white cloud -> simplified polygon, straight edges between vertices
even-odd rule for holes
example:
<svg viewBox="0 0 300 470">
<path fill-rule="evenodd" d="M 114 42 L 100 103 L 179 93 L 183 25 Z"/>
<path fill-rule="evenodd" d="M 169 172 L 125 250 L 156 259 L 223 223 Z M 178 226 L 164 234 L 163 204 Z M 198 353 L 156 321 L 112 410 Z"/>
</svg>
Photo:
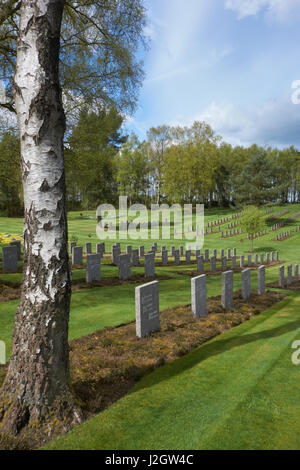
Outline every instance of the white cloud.
<svg viewBox="0 0 300 470">
<path fill-rule="evenodd" d="M 224 140 L 234 145 L 250 145 L 254 143 L 261 145 L 282 147 L 292 145 L 300 147 L 300 105 L 293 105 L 290 99 L 280 99 L 267 101 L 260 105 L 252 105 L 243 107 L 237 106 L 230 102 L 217 103 L 213 102 L 201 113 L 188 120 L 180 119 L 172 124 L 191 125 L 195 120 L 208 122 L 217 134 L 222 136 Z"/>
<path fill-rule="evenodd" d="M 299 18 L 300 8 L 300 0 L 225 0 L 225 8 L 230 9 L 236 12 L 239 20 L 248 16 L 254 16 L 263 11 L 268 19 L 272 19 L 280 22 L 284 22 L 288 21 L 296 16 Z"/>
</svg>

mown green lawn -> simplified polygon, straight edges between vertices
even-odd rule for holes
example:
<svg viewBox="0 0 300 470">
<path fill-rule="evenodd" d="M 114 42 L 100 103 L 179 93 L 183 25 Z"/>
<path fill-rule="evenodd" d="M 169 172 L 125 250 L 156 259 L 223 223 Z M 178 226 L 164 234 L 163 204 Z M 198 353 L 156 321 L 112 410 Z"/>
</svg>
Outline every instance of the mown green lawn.
<svg viewBox="0 0 300 470">
<path fill-rule="evenodd" d="M 300 294 L 291 292 L 288 298 L 257 317 L 223 334 L 176 361 L 159 369 L 145 377 L 133 388 L 131 392 L 108 409 L 49 444 L 47 449 L 157 449 L 299 449 L 300 445 L 300 367 L 291 364 L 292 342 L 300 338 Z"/>
<path fill-rule="evenodd" d="M 94 250 L 97 242 L 102 241 L 97 239 L 95 211 L 84 211 L 80 212 L 68 212 L 69 241 L 76 237 L 78 245 L 83 245 L 88 242 L 92 242 Z M 275 237 L 277 232 L 270 232 L 267 235 L 256 240 L 254 245 L 256 252 L 266 252 L 279 250 L 281 256 L 284 254 L 287 260 L 291 260 L 298 255 L 300 255 L 300 233 L 294 234 L 292 238 L 282 242 L 276 242 Z M 205 248 L 213 249 L 230 248 L 236 247 L 238 254 L 245 253 L 251 249 L 250 241 L 248 241 L 245 234 L 221 240 L 220 233 L 205 236 Z M 8 233 L 22 235 L 23 227 L 23 219 L 19 218 L 12 218 L 0 217 L 0 233 Z M 234 211 L 230 209 L 215 209 L 211 210 L 205 210 L 205 227 L 207 222 L 226 217 L 231 215 Z M 264 217 L 266 219 L 270 216 L 280 212 L 286 208 L 290 211 L 280 219 L 287 219 L 300 210 L 300 204 L 291 204 L 286 206 L 274 206 L 274 213 Z M 124 251 L 126 245 L 130 244 L 135 248 L 144 243 L 147 250 L 152 246 L 153 242 L 150 238 L 150 231 L 148 240 L 136 240 L 126 241 L 120 240 L 121 246 Z M 173 245 L 177 247 L 183 244 L 183 240 L 162 240 L 159 245 L 166 245 L 168 249 Z M 300 225 L 300 218 L 287 227 L 280 230 L 282 231 Z M 107 251 L 111 251 L 111 247 L 115 242 L 115 240 L 106 240 L 106 247 Z M 222 230 L 226 230 L 228 225 L 223 225 Z"/>
<path fill-rule="evenodd" d="M 298 395 L 300 370 L 290 362 L 292 339 L 300 339 L 298 313 L 300 305 L 297 293 L 290 293 L 289 298 L 264 314 L 202 346 L 190 354 L 144 378 L 132 392 L 106 411 L 54 443 L 49 447 L 74 448 L 155 449 L 182 448 L 207 449 L 294 448 L 300 445 L 299 413 L 300 399 Z M 135 317 L 134 290 L 137 284 L 128 283 L 121 286 L 110 286 L 72 292 L 70 319 L 70 339 L 77 338 L 107 326 L 114 326 L 133 321 Z M 187 269 L 195 269 L 195 265 L 178 267 L 156 268 L 156 275 L 168 275 L 170 279 L 160 281 L 160 309 L 190 303 L 190 286 L 191 278 L 180 273 Z M 281 260 L 286 263 L 300 263 L 300 233 L 281 243 L 275 241 L 276 232 L 255 240 L 255 250 L 259 253 L 279 250 Z M 69 240 L 73 235 L 78 237 L 77 245 L 92 241 L 94 250 L 96 241 L 95 225 L 94 212 L 84 212 L 82 217 L 77 213 L 69 213 Z M 9 358 L 14 315 L 18 301 L 0 302 L 0 339 L 7 343 L 7 358 Z M 244 235 L 222 240 L 218 234 L 206 236 L 203 249 L 237 248 L 238 255 L 250 251 L 250 243 Z M 21 234 L 23 221 L 19 219 L 0 218 L 0 233 Z M 221 294 L 221 277 L 217 275 L 207 278 L 208 297 Z M 102 278 L 118 277 L 118 268 L 109 265 L 109 256 L 102 267 Z M 22 273 L 4 274 L 0 273 L 0 283 L 21 283 Z M 231 214 L 230 210 L 206 211 L 206 222 Z M 267 271 L 266 282 L 274 282 L 278 276 L 278 267 L 269 267 Z M 122 249 L 129 243 L 135 247 L 143 243 L 148 249 L 153 243 L 149 241 L 122 242 Z M 85 278 L 85 270 L 72 270 L 72 279 L 77 280 Z M 161 240 L 157 245 L 178 246 L 184 243 L 180 240 L 173 240 L 167 243 Z M 241 286 L 241 274 L 234 274 L 234 288 L 238 290 Z M 298 205 L 290 205 L 288 217 L 300 210 Z M 257 285 L 257 272 L 253 271 L 251 277 L 253 290 Z M 142 266 L 132 270 L 133 275 L 144 271 Z M 110 251 L 111 242 L 106 242 L 106 250 Z M 283 207 L 277 207 L 273 213 L 281 211 Z M 300 219 L 293 224 L 300 225 Z"/>
<path fill-rule="evenodd" d="M 70 320 L 70 339 L 76 338 L 94 331 L 105 326 L 113 326 L 134 320 L 134 289 L 137 285 L 129 284 L 123 286 L 105 287 L 73 292 L 72 298 Z M 167 275 L 173 279 L 160 281 L 160 307 L 165 308 L 180 304 L 190 304 L 190 277 L 174 274 L 190 268 L 194 269 L 196 265 L 187 266 L 183 265 L 178 267 L 156 268 L 156 274 Z M 288 262 L 297 262 L 300 258 L 300 233 L 285 241 L 280 243 L 274 241 L 275 237 L 274 232 L 255 241 L 257 252 L 269 252 L 279 250 L 281 260 Z M 96 241 L 94 211 L 84 211 L 82 216 L 77 212 L 68 213 L 69 227 L 69 239 L 74 233 L 78 238 L 78 245 L 92 240 L 94 250 Z M 203 248 L 216 249 L 237 248 L 238 254 L 245 253 L 250 250 L 250 242 L 246 239 L 245 235 L 222 240 L 219 234 L 205 236 L 205 244 Z M 13 319 L 17 306 L 17 301 L 0 303 L 0 338 L 7 343 L 7 358 L 10 352 Z M 23 221 L 20 219 L 0 218 L 0 233 L 22 234 Z M 220 295 L 221 290 L 221 276 L 209 276 L 208 281 L 208 296 Z M 102 278 L 118 277 L 118 268 L 109 265 L 111 260 L 108 254 L 102 267 Z M 0 284 L 13 283 L 20 283 L 22 279 L 22 273 L 4 274 L 0 272 Z M 216 210 L 205 211 L 205 222 L 230 215 L 232 211 L 224 209 L 220 211 Z M 267 282 L 271 282 L 277 279 L 278 268 L 274 267 L 267 270 Z M 72 271 L 73 280 L 85 280 L 85 269 Z M 179 240 L 173 240 L 168 243 L 161 241 L 158 246 L 165 244 L 169 247 L 174 244 L 178 246 L 184 243 Z M 288 205 L 289 216 L 299 211 L 299 205 Z M 241 283 L 239 274 L 235 274 L 235 289 L 240 288 Z M 123 249 L 130 242 L 135 248 L 143 241 L 122 242 Z M 145 268 L 141 267 L 132 269 L 132 275 L 142 273 Z M 252 272 L 253 286 L 256 286 L 257 273 Z M 152 240 L 144 241 L 146 247 L 152 246 Z M 282 210 L 282 206 L 274 209 L 274 214 Z M 106 242 L 106 248 L 108 252 L 112 242 Z M 2 263 L 0 263 L 0 270 L 2 269 Z M 205 269 L 209 269 L 208 263 Z"/>
<path fill-rule="evenodd" d="M 88 289 L 73 292 L 71 302 L 69 339 L 71 340 L 98 330 L 107 326 L 115 326 L 135 320 L 135 287 L 140 284 L 129 283 L 122 285 Z M 155 273 L 168 275 L 171 279 L 160 281 L 159 291 L 160 305 L 161 310 L 172 306 L 191 304 L 191 277 L 174 273 L 175 270 L 179 272 L 191 267 L 195 269 L 195 265 L 179 267 L 157 268 Z M 6 342 L 7 357 L 9 359 L 14 316 L 18 305 L 18 301 L 0 302 L 0 339 Z M 221 291 L 221 275 L 208 276 L 207 283 L 207 293 L 208 297 L 220 295 Z M 267 271 L 266 282 L 271 282 L 277 279 L 278 267 L 269 267 Z M 237 272 L 234 276 L 234 290 L 241 289 L 241 274 Z M 257 290 L 257 271 L 252 270 L 251 277 L 253 290 Z M 73 271 L 74 277 L 84 278 L 85 270 Z M 14 275 L 0 276 L 0 282 L 5 281 L 10 276 Z M 143 268 L 135 268 L 133 272 L 143 272 Z M 111 266 L 104 266 L 103 270 L 111 270 Z M 117 277 L 117 268 L 113 268 L 115 272 Z"/>
</svg>

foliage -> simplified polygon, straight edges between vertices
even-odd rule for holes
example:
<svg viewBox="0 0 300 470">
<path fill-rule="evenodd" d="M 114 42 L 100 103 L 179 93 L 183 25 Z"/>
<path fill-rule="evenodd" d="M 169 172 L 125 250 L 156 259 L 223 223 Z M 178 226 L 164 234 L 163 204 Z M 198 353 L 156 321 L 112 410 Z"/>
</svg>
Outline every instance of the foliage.
<svg viewBox="0 0 300 470">
<path fill-rule="evenodd" d="M 70 208 L 82 207 L 87 208 L 93 208 L 104 202 L 114 202 L 117 192 L 115 173 L 115 161 L 120 145 L 126 140 L 126 136 L 122 135 L 121 127 L 123 122 L 122 116 L 113 108 L 106 110 L 104 109 L 97 112 L 90 112 L 84 108 L 80 113 L 78 123 L 73 129 L 65 153 L 66 170 L 67 192 L 68 203 Z"/>
<path fill-rule="evenodd" d="M 263 230 L 264 226 L 264 220 L 261 212 L 257 207 L 253 206 L 249 206 L 244 209 L 242 223 L 245 231 L 250 235 L 252 251 L 253 251 L 253 243 L 254 235 L 259 232 Z"/>
<path fill-rule="evenodd" d="M 0 142 L 0 211 L 2 215 L 14 216 L 18 216 L 22 215 L 23 207 L 23 196 L 21 182 L 20 157 L 20 146 L 18 137 L 13 129 L 10 129 L 2 134 Z"/>
<path fill-rule="evenodd" d="M 65 104 L 68 118 L 74 117 L 81 107 L 82 103 L 99 106 L 112 105 L 125 112 L 132 112 L 137 102 L 137 91 L 143 78 L 143 63 L 137 58 L 140 47 L 147 46 L 143 31 L 146 21 L 146 12 L 142 0 L 67 0 L 65 6 L 62 27 L 60 65 L 60 77 L 65 99 Z M 13 91 L 13 80 L 16 61 L 17 41 L 21 1 L 9 0 L 0 15 L 0 78 L 6 82 L 8 102 L 4 106 L 12 111 L 14 110 Z"/>
<path fill-rule="evenodd" d="M 136 135 L 132 134 L 126 143 L 122 147 L 117 159 L 117 178 L 119 194 L 128 196 L 130 206 L 132 202 L 137 203 L 147 203 L 147 191 L 150 185 L 149 182 L 149 174 L 148 147 L 146 143 L 140 143 Z"/>
</svg>

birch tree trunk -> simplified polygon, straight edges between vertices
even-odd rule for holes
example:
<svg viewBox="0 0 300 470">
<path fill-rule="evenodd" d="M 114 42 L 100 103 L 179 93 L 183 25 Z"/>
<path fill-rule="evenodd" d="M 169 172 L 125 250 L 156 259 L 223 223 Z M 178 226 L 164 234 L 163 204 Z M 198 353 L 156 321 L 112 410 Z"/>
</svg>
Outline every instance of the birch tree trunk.
<svg viewBox="0 0 300 470">
<path fill-rule="evenodd" d="M 80 420 L 69 387 L 68 325 L 71 288 L 67 247 L 67 225 L 65 205 L 65 184 L 63 146 L 63 138 L 65 130 L 65 117 L 62 103 L 58 72 L 61 22 L 65 0 L 22 0 L 22 6 L 15 81 L 15 97 L 21 141 L 21 160 L 25 210 L 24 233 L 24 276 L 20 305 L 16 314 L 11 358 L 5 383 L 1 391 L 0 408 L 1 431 L 17 434 L 28 423 L 45 421 L 52 414 L 73 422 Z"/>
</svg>

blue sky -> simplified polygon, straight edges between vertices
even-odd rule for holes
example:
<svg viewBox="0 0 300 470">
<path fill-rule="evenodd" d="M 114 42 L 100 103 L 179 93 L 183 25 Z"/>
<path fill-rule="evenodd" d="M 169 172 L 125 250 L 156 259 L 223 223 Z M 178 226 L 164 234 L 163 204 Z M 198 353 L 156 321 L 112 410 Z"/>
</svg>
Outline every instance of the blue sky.
<svg viewBox="0 0 300 470">
<path fill-rule="evenodd" d="M 261 145 L 276 145 L 282 147 L 290 145 L 300 146 L 300 105 L 292 104 L 292 83 L 300 78 L 300 0 L 146 0 L 148 11 L 148 24 L 145 32 L 151 38 L 151 50 L 144 55 L 146 77 L 140 95 L 138 110 L 128 123 L 128 129 L 137 133 L 140 138 L 145 138 L 148 128 L 162 124 L 179 125 L 190 125 L 196 120 L 205 120 L 227 141 L 233 144 L 249 145 L 255 142 Z"/>
</svg>

